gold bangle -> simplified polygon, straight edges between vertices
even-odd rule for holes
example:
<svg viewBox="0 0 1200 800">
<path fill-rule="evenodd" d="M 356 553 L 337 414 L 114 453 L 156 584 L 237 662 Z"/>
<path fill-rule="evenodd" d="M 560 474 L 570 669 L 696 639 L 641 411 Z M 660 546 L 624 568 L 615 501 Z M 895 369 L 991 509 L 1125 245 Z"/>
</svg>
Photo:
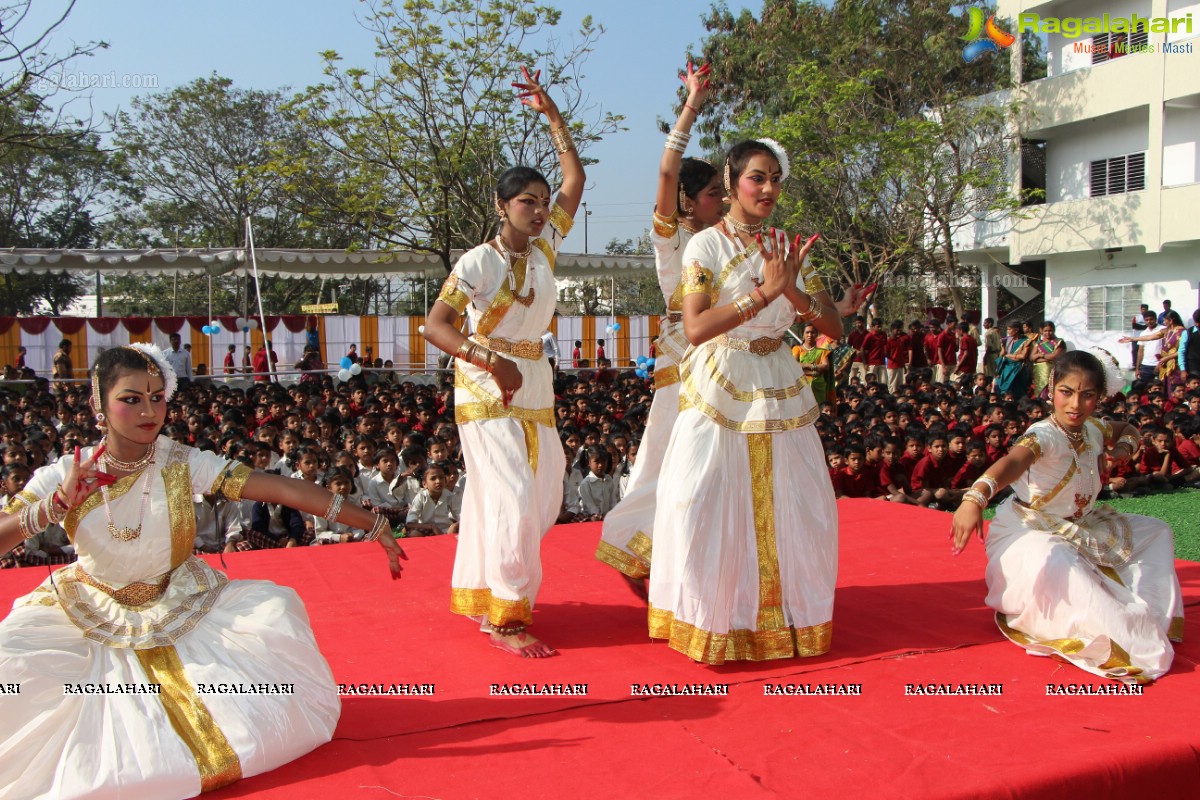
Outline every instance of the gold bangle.
<svg viewBox="0 0 1200 800">
<path fill-rule="evenodd" d="M 988 500 L 980 491 L 973 489 L 971 489 L 963 494 L 963 501 L 969 501 L 978 505 L 981 510 L 986 508 L 988 504 Z"/>
<path fill-rule="evenodd" d="M 453 357 L 465 361 L 470 362 L 470 351 L 474 344 L 469 338 L 465 338 Z"/>
<path fill-rule="evenodd" d="M 551 140 L 555 148 L 559 154 L 564 154 L 575 149 L 575 144 L 569 128 L 564 126 L 551 128 L 550 133 Z"/>
</svg>

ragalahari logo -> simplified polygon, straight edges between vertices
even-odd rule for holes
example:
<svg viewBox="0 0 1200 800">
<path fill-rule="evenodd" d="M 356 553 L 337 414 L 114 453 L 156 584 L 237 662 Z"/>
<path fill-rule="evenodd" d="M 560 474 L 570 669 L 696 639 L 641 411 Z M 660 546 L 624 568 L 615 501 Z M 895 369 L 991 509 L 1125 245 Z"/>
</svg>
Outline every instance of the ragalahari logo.
<svg viewBox="0 0 1200 800">
<path fill-rule="evenodd" d="M 983 10 L 977 7 L 970 7 L 969 12 L 969 32 L 961 38 L 969 42 L 963 49 L 963 58 L 969 63 L 989 52 L 997 52 L 1010 46 L 1015 42 L 1015 37 L 996 26 L 994 15 L 987 17 L 985 23 L 985 15 Z"/>
</svg>

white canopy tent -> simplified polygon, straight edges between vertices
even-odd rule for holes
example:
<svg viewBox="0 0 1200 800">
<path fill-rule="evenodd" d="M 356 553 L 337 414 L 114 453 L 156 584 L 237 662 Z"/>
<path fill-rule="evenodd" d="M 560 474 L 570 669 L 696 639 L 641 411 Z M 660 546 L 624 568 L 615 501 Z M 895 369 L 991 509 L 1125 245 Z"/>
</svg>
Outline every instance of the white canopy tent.
<svg viewBox="0 0 1200 800">
<path fill-rule="evenodd" d="M 114 276 L 144 274 L 191 276 L 247 276 L 252 270 L 250 248 L 238 247 L 128 250 L 110 249 L 54 249 L 14 248 L 0 249 L 0 272 L 14 271 L 19 274 L 71 272 Z M 253 253 L 260 276 L 292 278 L 333 279 L 371 278 L 389 279 L 420 275 L 431 278 L 445 276 L 439 256 L 424 253 L 369 250 L 359 251 L 302 249 L 256 248 Z M 555 270 L 556 278 L 616 278 L 641 274 L 654 270 L 654 256 L 618 256 L 559 253 Z M 451 261 L 456 261 L 466 251 L 453 251 Z"/>
</svg>

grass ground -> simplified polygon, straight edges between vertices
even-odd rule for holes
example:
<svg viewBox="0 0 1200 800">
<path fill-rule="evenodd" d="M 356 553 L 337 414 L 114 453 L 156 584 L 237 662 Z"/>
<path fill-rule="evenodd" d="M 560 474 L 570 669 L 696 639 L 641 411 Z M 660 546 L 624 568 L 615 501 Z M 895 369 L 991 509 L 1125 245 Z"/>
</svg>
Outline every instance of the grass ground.
<svg viewBox="0 0 1200 800">
<path fill-rule="evenodd" d="M 1170 525 L 1174 533 L 1176 553 L 1178 558 L 1193 561 L 1200 561 L 1200 489 L 1184 489 L 1140 497 L 1102 501 L 1120 512 L 1137 514 L 1158 518 Z M 994 515 L 994 508 L 989 508 L 984 515 L 989 519 Z"/>
</svg>

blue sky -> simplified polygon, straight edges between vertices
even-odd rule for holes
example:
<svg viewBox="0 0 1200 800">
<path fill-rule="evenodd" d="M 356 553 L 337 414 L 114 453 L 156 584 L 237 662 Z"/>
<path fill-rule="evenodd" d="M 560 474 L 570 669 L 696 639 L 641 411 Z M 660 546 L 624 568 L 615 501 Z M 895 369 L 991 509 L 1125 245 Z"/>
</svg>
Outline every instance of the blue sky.
<svg viewBox="0 0 1200 800">
<path fill-rule="evenodd" d="M 76 77 L 114 76 L 116 85 L 90 89 L 90 104 L 96 115 L 128 107 L 130 99 L 149 90 L 134 87 L 152 79 L 162 91 L 215 72 L 230 78 L 240 87 L 263 89 L 306 86 L 321 80 L 320 51 L 338 50 L 345 66 L 371 64 L 374 40 L 356 21 L 367 7 L 357 0 L 210 0 L 179 2 L 140 0 L 80 0 L 50 46 L 60 52 L 71 41 L 105 40 L 111 47 L 71 65 Z M 655 127 L 656 117 L 673 115 L 678 74 L 689 46 L 697 49 L 705 34 L 699 19 L 709 4 L 676 0 L 607 0 L 603 3 L 578 0 L 546 0 L 563 12 L 562 31 L 574 31 L 586 13 L 607 29 L 585 66 L 586 88 L 594 102 L 615 113 L 624 114 L 627 128 L 587 152 L 601 161 L 588 170 L 588 251 L 599 253 L 612 237 L 633 238 L 648 227 L 663 139 Z M 28 30 L 66 8 L 64 0 L 35 0 Z M 583 219 L 579 216 L 567 250 L 583 250 Z M 760 8 L 759 2 L 728 2 L 731 9 Z M 75 114 L 87 114 L 87 98 L 80 98 L 72 107 Z"/>
</svg>

